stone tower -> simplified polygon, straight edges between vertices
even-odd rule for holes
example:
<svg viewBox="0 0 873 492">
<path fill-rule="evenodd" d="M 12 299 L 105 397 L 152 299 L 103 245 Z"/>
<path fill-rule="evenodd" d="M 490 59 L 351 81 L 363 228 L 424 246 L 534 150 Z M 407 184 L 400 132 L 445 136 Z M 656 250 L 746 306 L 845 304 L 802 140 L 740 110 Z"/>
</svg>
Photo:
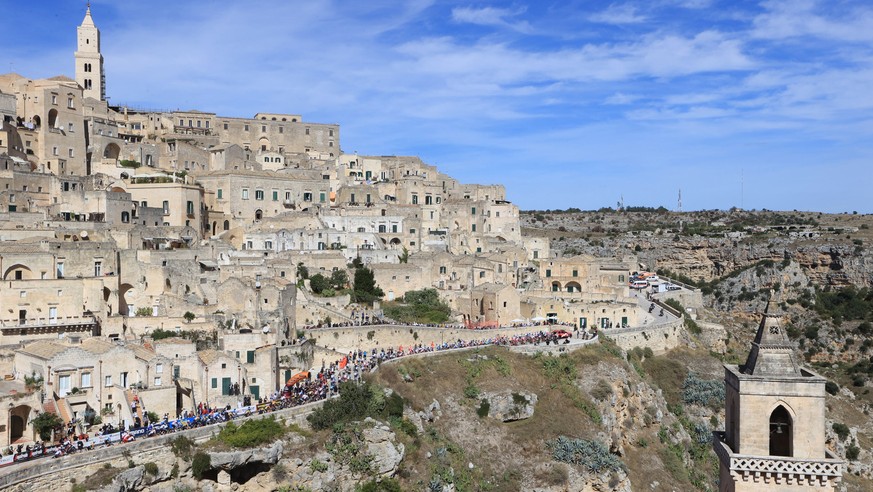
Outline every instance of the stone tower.
<svg viewBox="0 0 873 492">
<path fill-rule="evenodd" d="M 105 78 L 103 62 L 103 57 L 100 51 L 100 32 L 95 25 L 91 16 L 89 2 L 83 22 L 77 29 L 77 50 L 75 54 L 75 80 L 84 89 L 83 96 L 101 100 L 105 100 Z"/>
<path fill-rule="evenodd" d="M 843 463 L 828 452 L 825 443 L 825 378 L 799 366 L 781 323 L 781 316 L 774 313 L 775 302 L 770 299 L 745 364 L 740 366 L 725 365 L 726 413 L 726 429 L 724 433 L 716 433 L 713 445 L 720 462 L 720 491 L 833 491 L 841 478 Z"/>
</svg>

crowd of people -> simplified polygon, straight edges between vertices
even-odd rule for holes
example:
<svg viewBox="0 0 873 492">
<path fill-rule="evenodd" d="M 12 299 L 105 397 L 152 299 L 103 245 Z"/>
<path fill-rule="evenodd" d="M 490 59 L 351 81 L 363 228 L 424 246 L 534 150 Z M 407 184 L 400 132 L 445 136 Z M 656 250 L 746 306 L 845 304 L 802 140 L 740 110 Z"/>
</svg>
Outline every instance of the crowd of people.
<svg viewBox="0 0 873 492">
<path fill-rule="evenodd" d="M 552 331 L 539 331 L 511 336 L 497 336 L 476 340 L 457 340 L 435 344 L 417 344 L 406 347 L 359 350 L 351 352 L 339 360 L 323 366 L 317 373 L 308 372 L 306 377 L 265 398 L 253 401 L 247 396 L 241 399 L 238 408 L 233 408 L 229 405 L 222 407 L 213 407 L 206 403 L 200 403 L 192 410 L 185 410 L 173 420 L 166 413 L 159 422 L 151 422 L 144 411 L 144 422 L 136 422 L 128 428 L 118 428 L 106 423 L 91 436 L 86 433 L 77 432 L 77 422 L 71 422 L 57 429 L 55 435 L 59 437 L 56 443 L 48 445 L 42 442 L 9 446 L 6 455 L 0 459 L 0 466 L 7 466 L 19 462 L 51 456 L 57 458 L 70 454 L 180 431 L 219 423 L 256 414 L 264 414 L 322 400 L 338 393 L 340 384 L 347 381 L 359 381 L 367 373 L 373 371 L 384 361 L 417 354 L 494 345 L 513 346 L 532 344 L 569 343 Z M 591 338 L 593 334 L 584 331 L 576 333 L 579 338 Z"/>
</svg>

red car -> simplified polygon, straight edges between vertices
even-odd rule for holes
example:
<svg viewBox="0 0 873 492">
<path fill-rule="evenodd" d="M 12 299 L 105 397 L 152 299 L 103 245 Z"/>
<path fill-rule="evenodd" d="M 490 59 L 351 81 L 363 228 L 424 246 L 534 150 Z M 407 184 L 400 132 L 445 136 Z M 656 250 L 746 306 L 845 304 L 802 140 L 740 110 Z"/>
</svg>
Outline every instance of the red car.
<svg viewBox="0 0 873 492">
<path fill-rule="evenodd" d="M 558 337 L 556 338 L 563 339 L 572 338 L 572 334 L 571 333 L 567 331 L 562 329 L 557 329 L 559 330 L 553 330 L 552 333 L 554 335 Z"/>
</svg>

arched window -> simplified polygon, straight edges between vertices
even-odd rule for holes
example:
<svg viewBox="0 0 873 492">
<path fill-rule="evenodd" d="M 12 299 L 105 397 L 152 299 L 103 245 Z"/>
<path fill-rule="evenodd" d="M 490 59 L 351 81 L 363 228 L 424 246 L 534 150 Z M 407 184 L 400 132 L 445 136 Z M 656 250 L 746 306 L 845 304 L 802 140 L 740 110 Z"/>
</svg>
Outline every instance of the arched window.
<svg viewBox="0 0 873 492">
<path fill-rule="evenodd" d="M 121 221 L 124 223 L 129 223 L 130 219 L 130 213 L 126 211 L 122 211 L 124 212 L 121 212 Z"/>
<path fill-rule="evenodd" d="M 229 221 L 227 220 L 225 220 L 223 224 L 223 229 L 224 231 L 228 231 L 229 229 Z"/>
<path fill-rule="evenodd" d="M 262 216 L 263 214 L 261 209 L 257 209 L 255 213 L 255 219 L 258 220 L 262 220 Z"/>
<path fill-rule="evenodd" d="M 770 431 L 769 452 L 770 456 L 785 456 L 789 457 L 793 455 L 792 443 L 793 439 L 793 430 L 792 419 L 788 411 L 780 404 L 771 414 L 769 422 Z"/>
</svg>

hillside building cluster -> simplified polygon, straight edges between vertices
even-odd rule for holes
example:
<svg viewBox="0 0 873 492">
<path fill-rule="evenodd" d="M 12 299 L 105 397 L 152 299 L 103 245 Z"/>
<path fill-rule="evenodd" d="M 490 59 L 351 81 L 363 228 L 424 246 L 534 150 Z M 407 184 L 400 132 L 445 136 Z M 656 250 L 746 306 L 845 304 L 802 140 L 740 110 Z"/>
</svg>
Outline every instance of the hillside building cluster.
<svg viewBox="0 0 873 492">
<path fill-rule="evenodd" d="M 551 254 L 548 239 L 522 235 L 518 208 L 507 199 L 503 185 L 464 184 L 415 157 L 358 155 L 342 152 L 339 125 L 309 122 L 300 114 L 258 113 L 248 119 L 198 111 L 150 111 L 108 104 L 100 34 L 89 8 L 78 30 L 74 80 L 64 76 L 35 80 L 13 73 L 0 75 L 0 369 L 0 448 L 34 439 L 33 418 L 45 411 L 80 425 L 98 414 L 104 421 L 128 427 L 149 412 L 173 416 L 204 403 L 217 407 L 269 396 L 294 374 L 340 358 L 356 338 L 364 350 L 379 342 L 350 331 L 301 337 L 302 330 L 331 323 L 352 326 L 381 318 L 378 302 L 371 306 L 354 304 L 349 295 L 318 296 L 299 273 L 351 273 L 351 264 L 366 265 L 390 302 L 413 290 L 435 289 L 451 309 L 455 326 L 444 329 L 453 337 L 468 329 L 554 321 L 582 329 L 629 329 L 649 322 L 640 293 L 629 292 L 629 275 L 639 265 L 633 257 L 608 260 L 586 256 L 564 258 Z M 721 490 L 832 490 L 841 475 L 840 462 L 823 454 L 824 379 L 797 366 L 779 325 L 766 315 L 746 366 L 726 368 L 728 429 L 713 441 L 721 464 Z M 375 327 L 388 344 L 400 339 L 392 327 Z M 633 341 L 652 338 L 643 331 L 629 335 Z M 675 313 L 672 331 L 678 331 L 682 313 Z"/>
<path fill-rule="evenodd" d="M 89 8 L 78 30 L 74 80 L 64 76 L 35 80 L 13 73 L 0 75 L 0 211 L 0 344 L 5 354 L 0 365 L 9 387 L 0 410 L 0 446 L 32 437 L 31 419 L 41 411 L 53 411 L 69 422 L 94 411 L 110 421 L 131 425 L 142 409 L 174 415 L 201 402 L 235 405 L 242 396 L 263 397 L 279 389 L 289 376 L 330 356 L 321 348 L 298 343 L 301 328 L 332 322 L 350 324 L 379 317 L 379 310 L 353 304 L 348 296 L 318 297 L 298 275 L 299 268 L 328 276 L 358 260 L 370 269 L 389 302 L 412 290 L 435 288 L 451 307 L 456 323 L 474 327 L 506 325 L 523 319 L 561 320 L 581 327 L 633 325 L 639 318 L 637 302 L 628 296 L 627 275 L 634 265 L 633 260 L 603 261 L 591 257 L 553 258 L 547 239 L 521 236 L 518 208 L 507 199 L 503 185 L 465 185 L 415 157 L 354 155 L 341 150 L 340 125 L 308 122 L 300 114 L 258 113 L 247 119 L 197 111 L 150 111 L 108 104 L 100 34 Z"/>
</svg>

